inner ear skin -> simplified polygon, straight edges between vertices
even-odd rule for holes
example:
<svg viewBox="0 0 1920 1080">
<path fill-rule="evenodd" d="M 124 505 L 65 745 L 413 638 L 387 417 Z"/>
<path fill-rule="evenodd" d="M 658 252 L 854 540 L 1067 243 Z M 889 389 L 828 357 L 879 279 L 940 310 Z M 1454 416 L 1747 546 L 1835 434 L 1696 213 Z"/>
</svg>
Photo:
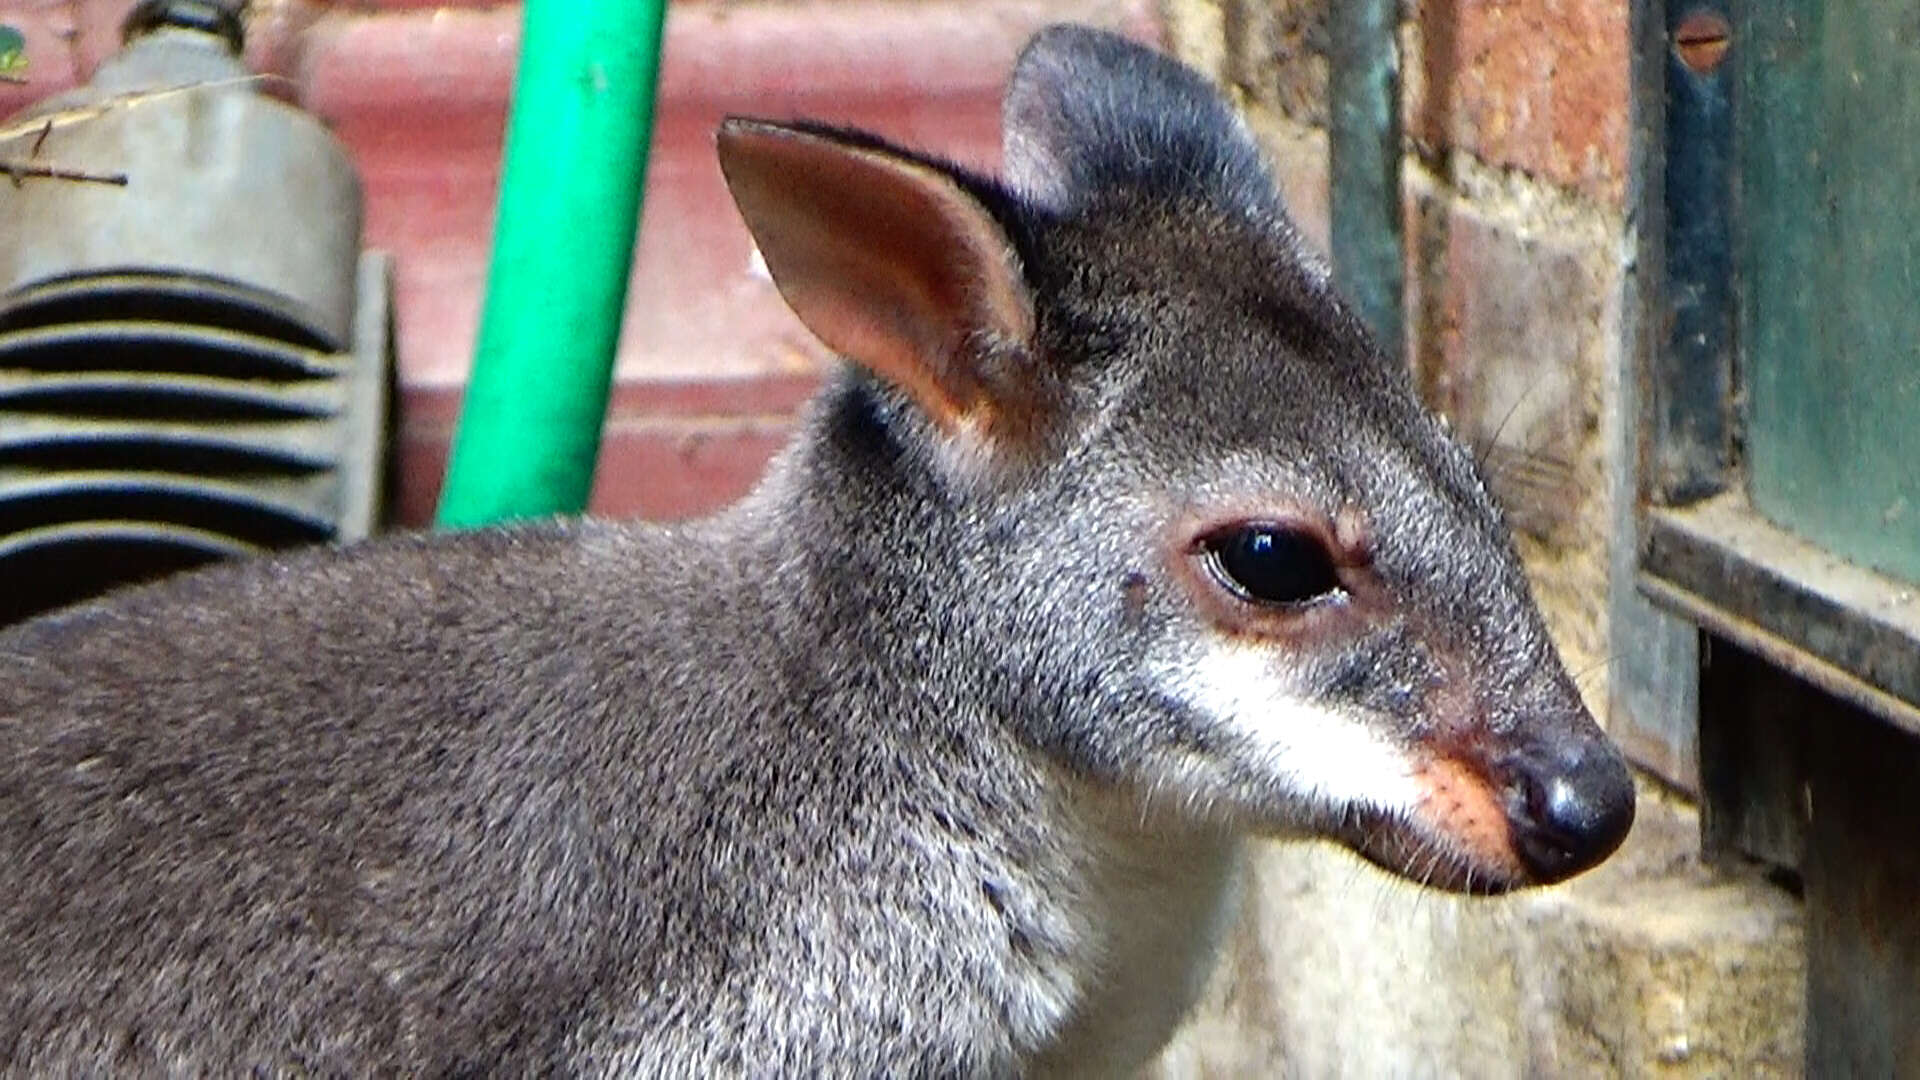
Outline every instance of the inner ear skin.
<svg viewBox="0 0 1920 1080">
<path fill-rule="evenodd" d="M 906 392 L 926 416 L 945 433 L 987 434 L 1028 425 L 1030 365 L 1006 362 L 1008 354 L 1022 354 L 1031 345 L 1035 320 L 1032 299 L 1008 236 L 990 211 L 945 167 L 838 132 L 731 118 L 720 127 L 718 146 L 722 171 L 783 298 L 820 341 Z M 1018 418 L 1011 426 L 1000 420 L 1003 412 Z"/>
</svg>

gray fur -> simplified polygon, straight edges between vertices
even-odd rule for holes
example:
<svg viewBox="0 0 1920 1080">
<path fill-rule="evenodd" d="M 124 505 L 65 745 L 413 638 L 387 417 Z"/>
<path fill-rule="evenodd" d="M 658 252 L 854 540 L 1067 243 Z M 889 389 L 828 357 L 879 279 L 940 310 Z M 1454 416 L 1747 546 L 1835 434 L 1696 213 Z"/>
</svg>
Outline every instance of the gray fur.
<svg viewBox="0 0 1920 1080">
<path fill-rule="evenodd" d="M 954 454 L 908 393 L 853 367 L 837 375 L 757 492 L 717 518 L 682 526 L 550 523 L 263 558 L 136 589 L 0 634 L 0 991 L 0 1057 L 12 1072 L 622 1073 L 643 1076 L 973 1076 L 1130 1067 L 1158 1049 L 1203 981 L 1244 833 L 1334 835 L 1411 875 L 1412 856 L 1369 847 L 1352 814 L 1277 781 L 1155 675 L 1214 634 L 1166 569 L 1160 540 L 1185 508 L 1250 492 L 1366 513 L 1393 614 L 1362 633 L 1274 653 L 1275 667 L 1309 704 L 1362 712 L 1394 746 L 1470 743 L 1494 776 L 1556 753 L 1589 769 L 1618 769 L 1552 652 L 1495 508 L 1462 454 L 1334 296 L 1280 214 L 1251 141 L 1192 72 L 1104 34 L 1057 28 L 1032 46 L 1008 99 L 1019 191 L 951 172 L 1005 234 L 1035 308 L 1033 339 L 1005 357 L 1055 401 L 1030 458 Z M 1444 842 L 1408 840 L 1431 865 L 1449 865 Z M 1439 702 L 1465 702 L 1470 720 L 1439 721 Z M 1506 794 L 1524 817 L 1525 783 Z"/>
</svg>

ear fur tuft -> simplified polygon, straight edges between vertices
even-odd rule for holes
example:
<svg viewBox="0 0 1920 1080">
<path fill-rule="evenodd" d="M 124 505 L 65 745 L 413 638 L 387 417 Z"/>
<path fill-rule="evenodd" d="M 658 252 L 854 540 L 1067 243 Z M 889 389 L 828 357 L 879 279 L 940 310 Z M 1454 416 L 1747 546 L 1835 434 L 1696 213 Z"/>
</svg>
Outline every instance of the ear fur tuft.
<svg viewBox="0 0 1920 1080">
<path fill-rule="evenodd" d="M 1003 150 L 1009 182 L 1023 194 L 1058 211 L 1069 211 L 1104 190 L 1129 189 L 1164 198 L 1201 197 L 1256 220 L 1286 220 L 1264 157 L 1241 118 L 1207 80 L 1188 66 L 1117 34 L 1080 26 L 1058 25 L 1043 30 L 1030 41 L 1017 62 L 1003 104 Z"/>
</svg>

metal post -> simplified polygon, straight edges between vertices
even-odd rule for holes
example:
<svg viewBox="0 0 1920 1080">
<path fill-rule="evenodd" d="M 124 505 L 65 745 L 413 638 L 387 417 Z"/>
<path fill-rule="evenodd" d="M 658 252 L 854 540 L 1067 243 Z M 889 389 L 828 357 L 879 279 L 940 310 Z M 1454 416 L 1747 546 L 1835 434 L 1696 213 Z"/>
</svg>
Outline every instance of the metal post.
<svg viewBox="0 0 1920 1080">
<path fill-rule="evenodd" d="M 1330 5 L 1330 114 L 1331 228 L 1335 281 L 1391 355 L 1404 356 L 1404 258 L 1401 183 L 1401 130 L 1397 41 L 1398 0 L 1340 0 Z"/>
</svg>

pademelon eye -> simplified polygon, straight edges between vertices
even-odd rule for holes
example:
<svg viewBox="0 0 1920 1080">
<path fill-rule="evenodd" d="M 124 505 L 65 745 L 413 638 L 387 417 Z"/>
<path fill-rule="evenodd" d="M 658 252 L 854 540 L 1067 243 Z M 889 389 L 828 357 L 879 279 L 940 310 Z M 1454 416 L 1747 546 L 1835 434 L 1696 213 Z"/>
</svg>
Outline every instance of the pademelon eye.
<svg viewBox="0 0 1920 1080">
<path fill-rule="evenodd" d="M 1241 598 L 1258 603 L 1280 606 L 1304 606 L 1341 588 L 1334 562 L 1319 539 L 1310 532 L 1277 524 L 1249 523 L 1223 530 L 1204 541 L 1207 563 L 1220 582 Z"/>
</svg>

